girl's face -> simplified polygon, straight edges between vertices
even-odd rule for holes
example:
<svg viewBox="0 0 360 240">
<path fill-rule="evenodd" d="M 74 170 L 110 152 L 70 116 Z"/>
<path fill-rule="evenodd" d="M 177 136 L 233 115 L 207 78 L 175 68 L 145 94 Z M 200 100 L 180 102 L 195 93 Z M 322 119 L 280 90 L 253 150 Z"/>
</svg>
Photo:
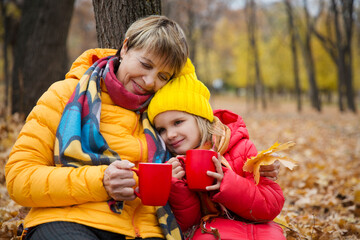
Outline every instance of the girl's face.
<svg viewBox="0 0 360 240">
<path fill-rule="evenodd" d="M 198 125 L 194 116 L 185 112 L 179 111 L 167 111 L 157 115 L 154 119 L 154 124 L 161 137 L 164 141 L 168 149 L 173 153 L 179 155 L 185 155 L 187 150 L 193 149 L 198 147 L 200 143 L 201 139 L 201 134 Z"/>
<path fill-rule="evenodd" d="M 163 66 L 164 60 L 149 52 L 144 49 L 139 50 L 135 49 L 127 50 L 127 46 L 125 42 L 120 53 L 122 61 L 116 74 L 117 78 L 124 86 L 126 90 L 134 94 L 138 95 L 142 95 L 153 94 L 166 84 L 173 74 L 174 70 L 167 66 Z"/>
</svg>

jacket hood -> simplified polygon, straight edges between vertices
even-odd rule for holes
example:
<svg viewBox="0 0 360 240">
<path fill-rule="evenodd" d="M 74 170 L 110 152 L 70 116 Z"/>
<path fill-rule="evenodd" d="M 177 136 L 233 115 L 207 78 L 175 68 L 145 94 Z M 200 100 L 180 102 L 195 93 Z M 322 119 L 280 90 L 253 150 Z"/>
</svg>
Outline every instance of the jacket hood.
<svg viewBox="0 0 360 240">
<path fill-rule="evenodd" d="M 222 123 L 226 125 L 230 128 L 231 132 L 231 135 L 228 148 L 230 149 L 242 139 L 249 139 L 249 134 L 244 121 L 243 121 L 242 117 L 228 110 L 220 109 L 216 109 L 218 110 L 214 110 L 214 116 L 218 117 Z"/>
<path fill-rule="evenodd" d="M 117 51 L 116 49 L 103 49 L 98 48 L 94 49 L 90 49 L 81 54 L 73 63 L 69 71 L 66 75 L 66 79 L 71 78 L 80 80 L 80 79 L 89 67 L 93 65 L 98 59 L 109 56 L 115 55 Z"/>
</svg>

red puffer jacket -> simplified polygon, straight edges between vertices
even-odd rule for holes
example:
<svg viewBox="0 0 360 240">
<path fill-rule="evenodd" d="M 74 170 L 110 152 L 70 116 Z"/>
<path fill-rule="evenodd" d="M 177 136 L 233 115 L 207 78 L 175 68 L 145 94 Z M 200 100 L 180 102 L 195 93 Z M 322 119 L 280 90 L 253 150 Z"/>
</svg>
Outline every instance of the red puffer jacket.
<svg viewBox="0 0 360 240">
<path fill-rule="evenodd" d="M 266 178 L 261 177 L 259 184 L 256 186 L 252 173 L 244 172 L 242 168 L 247 159 L 258 154 L 254 145 L 249 139 L 249 135 L 244 122 L 241 117 L 227 110 L 215 110 L 213 114 L 231 129 L 231 135 L 229 145 L 227 150 L 223 155 L 232 167 L 233 170 L 223 167 L 224 175 L 219 191 L 209 193 L 211 200 L 224 206 L 234 214 L 245 220 L 243 221 L 236 221 L 220 217 L 211 220 L 206 223 L 206 228 L 210 230 L 210 227 L 217 228 L 222 239 L 285 239 L 282 230 L 278 225 L 271 221 L 280 213 L 284 203 L 284 197 L 281 188 L 277 183 Z M 173 177 L 172 186 L 169 202 L 182 231 L 186 231 L 193 226 L 199 224 L 202 216 L 200 201 L 198 195 L 187 188 L 186 180 L 179 180 Z M 211 234 L 202 234 L 201 229 L 197 229 L 193 239 L 215 239 Z M 256 222 L 256 224 L 249 224 L 249 222 Z"/>
</svg>

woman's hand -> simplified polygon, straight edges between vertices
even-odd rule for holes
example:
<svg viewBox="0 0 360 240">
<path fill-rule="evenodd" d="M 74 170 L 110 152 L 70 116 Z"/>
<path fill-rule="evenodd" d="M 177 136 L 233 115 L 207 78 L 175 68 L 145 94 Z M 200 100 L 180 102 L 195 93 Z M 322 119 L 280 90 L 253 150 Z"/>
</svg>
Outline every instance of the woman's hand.
<svg viewBox="0 0 360 240">
<path fill-rule="evenodd" d="M 280 168 L 280 163 L 279 161 L 275 161 L 273 164 L 269 165 L 261 165 L 260 168 L 260 176 L 265 177 L 273 181 L 276 181 L 278 178 L 278 176 Z"/>
<path fill-rule="evenodd" d="M 135 165 L 127 160 L 120 161 L 116 161 L 110 164 L 106 169 L 104 173 L 103 184 L 107 192 L 110 197 L 117 201 L 133 200 L 137 197 L 135 196 L 133 187 L 135 186 L 136 182 L 133 176 L 133 172 L 130 169 L 135 166 Z"/>
<path fill-rule="evenodd" d="M 224 175 L 221 164 L 221 156 L 218 152 L 218 158 L 214 157 L 212 157 L 212 159 L 215 165 L 216 171 L 216 172 L 209 171 L 208 170 L 207 175 L 216 179 L 216 184 L 209 186 L 206 187 L 206 189 L 207 191 L 218 190 L 220 189 L 220 185 L 222 180 L 224 176 Z"/>
<path fill-rule="evenodd" d="M 180 162 L 180 160 L 175 157 L 173 157 L 168 161 L 166 162 L 172 165 L 172 176 L 180 180 L 185 176 L 185 171 L 182 166 Z"/>
</svg>

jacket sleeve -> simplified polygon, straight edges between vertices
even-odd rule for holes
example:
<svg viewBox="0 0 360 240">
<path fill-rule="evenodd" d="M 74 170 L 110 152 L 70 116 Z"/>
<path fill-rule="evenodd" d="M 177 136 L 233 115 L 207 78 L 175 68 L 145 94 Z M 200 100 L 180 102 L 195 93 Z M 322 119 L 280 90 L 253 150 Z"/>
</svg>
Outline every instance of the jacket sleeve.
<svg viewBox="0 0 360 240">
<path fill-rule="evenodd" d="M 66 206 L 88 202 L 106 201 L 109 198 L 103 185 L 102 181 L 104 172 L 107 166 L 86 166 L 77 168 L 67 167 L 56 167 L 54 164 L 53 154 L 57 127 L 61 117 L 61 114 L 76 84 L 71 80 L 65 80 L 54 84 L 45 92 L 29 115 L 10 154 L 10 156 L 5 168 L 7 189 L 12 199 L 21 205 L 31 207 L 47 207 Z M 61 95 L 59 91 L 55 91 L 55 89 L 61 89 Z"/>
<path fill-rule="evenodd" d="M 195 192 L 189 190 L 185 181 L 186 180 L 179 180 L 173 177 L 172 182 L 171 190 L 169 198 L 169 203 L 177 221 L 180 227 L 184 232 L 194 225 L 199 223 L 201 218 L 201 213 L 200 202 L 199 198 Z"/>
<path fill-rule="evenodd" d="M 224 176 L 219 191 L 212 196 L 213 201 L 221 203 L 228 209 L 243 218 L 256 221 L 263 220 L 273 220 L 281 211 L 285 200 L 280 186 L 275 182 L 263 177 L 261 177 L 258 185 L 256 185 L 252 174 L 242 172 L 242 167 L 246 159 L 257 154 L 255 147 L 249 139 L 241 140 L 240 147 L 239 146 L 232 150 L 234 170 L 223 168 L 224 172 Z"/>
</svg>

